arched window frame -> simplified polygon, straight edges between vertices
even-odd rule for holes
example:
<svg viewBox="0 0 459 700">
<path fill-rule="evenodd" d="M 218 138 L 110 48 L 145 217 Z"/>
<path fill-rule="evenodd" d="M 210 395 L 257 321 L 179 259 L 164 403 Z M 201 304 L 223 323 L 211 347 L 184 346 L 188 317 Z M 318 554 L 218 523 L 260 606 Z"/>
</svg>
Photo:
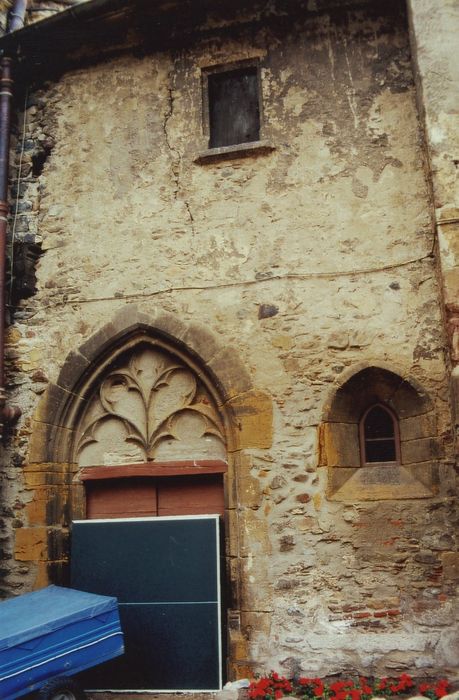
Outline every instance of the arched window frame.
<svg viewBox="0 0 459 700">
<path fill-rule="evenodd" d="M 370 466 L 378 464 L 382 464 L 401 465 L 401 457 L 400 434 L 398 416 L 388 407 L 381 403 L 377 402 L 368 407 L 363 414 L 359 422 L 359 436 L 360 448 L 361 466 Z M 378 407 L 384 410 L 388 414 L 391 419 L 394 431 L 393 435 L 395 450 L 395 460 L 391 460 L 378 462 L 376 461 L 368 461 L 366 457 L 366 444 L 367 440 L 365 432 L 365 421 L 369 413 L 373 410 Z"/>
</svg>

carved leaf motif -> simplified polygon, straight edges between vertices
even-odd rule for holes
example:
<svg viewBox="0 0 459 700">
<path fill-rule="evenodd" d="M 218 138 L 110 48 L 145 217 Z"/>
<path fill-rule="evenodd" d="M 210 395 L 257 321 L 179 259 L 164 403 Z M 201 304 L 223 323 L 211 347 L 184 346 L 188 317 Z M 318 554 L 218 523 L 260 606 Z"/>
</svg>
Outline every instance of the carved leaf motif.
<svg viewBox="0 0 459 700">
<path fill-rule="evenodd" d="M 196 411 L 198 412 L 206 418 L 208 426 L 208 431 L 205 432 L 211 431 L 221 437 L 224 431 L 224 427 L 216 411 L 207 403 L 196 403 L 190 406 L 189 405 L 189 410 Z"/>
<path fill-rule="evenodd" d="M 96 464 L 110 464 L 123 462 L 144 461 L 145 457 L 145 450 L 138 436 L 130 434 L 130 426 L 120 419 L 107 415 L 102 419 L 94 423 L 81 442 L 80 449 L 80 466 L 90 466 Z"/>
<path fill-rule="evenodd" d="M 88 464 L 88 459 L 95 459 L 94 464 L 105 463 L 108 454 L 113 460 L 121 451 L 127 460 L 129 455 L 136 454 L 140 460 L 153 459 L 159 446 L 164 444 L 183 443 L 182 451 L 189 445 L 190 453 L 185 457 L 192 458 L 194 453 L 211 455 L 213 449 L 216 456 L 221 457 L 224 450 L 223 427 L 211 397 L 189 368 L 178 363 L 175 358 L 160 350 L 145 347 L 131 353 L 124 365 L 113 370 L 106 375 L 90 402 L 80 426 L 80 437 L 76 447 L 80 462 Z M 117 435 L 113 440 L 116 445 L 115 453 L 107 444 L 107 434 Z"/>
<path fill-rule="evenodd" d="M 110 374 L 103 382 L 100 389 L 100 400 L 107 414 L 113 415 L 125 420 L 130 426 L 130 432 L 138 437 L 146 448 L 147 441 L 147 421 L 146 417 L 145 404 L 142 393 L 134 378 L 127 372 L 120 371 Z"/>
<path fill-rule="evenodd" d="M 166 419 L 189 405 L 193 399 L 196 391 L 196 381 L 194 377 L 190 372 L 183 368 L 174 367 L 163 374 L 159 381 L 153 389 L 149 407 L 149 424 L 150 430 L 154 433 L 158 426 L 163 423 Z M 149 442 L 151 442 L 152 434 L 149 434 Z"/>
</svg>

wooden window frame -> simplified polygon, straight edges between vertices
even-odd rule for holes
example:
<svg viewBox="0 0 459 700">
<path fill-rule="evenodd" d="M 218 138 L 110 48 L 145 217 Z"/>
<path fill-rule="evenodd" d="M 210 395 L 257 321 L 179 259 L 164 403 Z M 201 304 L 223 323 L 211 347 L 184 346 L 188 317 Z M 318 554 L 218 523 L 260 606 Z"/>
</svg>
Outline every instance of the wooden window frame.
<svg viewBox="0 0 459 700">
<path fill-rule="evenodd" d="M 359 422 L 359 434 L 360 452 L 361 466 L 365 466 L 365 467 L 384 464 L 391 465 L 401 465 L 401 451 L 400 434 L 398 418 L 394 412 L 388 407 L 382 403 L 376 402 L 368 407 L 363 414 Z M 391 418 L 394 431 L 395 460 L 377 461 L 367 461 L 366 456 L 366 443 L 367 439 L 365 433 L 365 422 L 366 418 L 370 412 L 377 407 L 382 408 Z"/>
<path fill-rule="evenodd" d="M 264 126 L 263 107 L 260 59 L 257 57 L 201 68 L 202 115 L 202 130 L 205 141 L 205 149 L 196 157 L 195 162 L 202 163 L 233 157 L 243 157 L 271 152 L 275 148 L 263 138 Z M 209 76 L 219 73 L 227 73 L 238 70 L 250 69 L 256 67 L 259 117 L 259 139 L 255 141 L 248 141 L 224 146 L 210 147 L 210 134 L 209 91 Z"/>
</svg>

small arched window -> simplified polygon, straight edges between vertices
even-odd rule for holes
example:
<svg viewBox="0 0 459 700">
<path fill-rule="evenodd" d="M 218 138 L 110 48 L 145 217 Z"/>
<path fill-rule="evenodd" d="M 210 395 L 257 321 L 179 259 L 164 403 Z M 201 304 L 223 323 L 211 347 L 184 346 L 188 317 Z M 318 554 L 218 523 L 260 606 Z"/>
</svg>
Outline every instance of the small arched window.
<svg viewBox="0 0 459 700">
<path fill-rule="evenodd" d="M 394 413 L 381 404 L 375 404 L 367 409 L 360 420 L 360 444 L 362 465 L 366 465 L 376 463 L 400 463 L 400 441 L 399 436 L 398 421 Z"/>
</svg>

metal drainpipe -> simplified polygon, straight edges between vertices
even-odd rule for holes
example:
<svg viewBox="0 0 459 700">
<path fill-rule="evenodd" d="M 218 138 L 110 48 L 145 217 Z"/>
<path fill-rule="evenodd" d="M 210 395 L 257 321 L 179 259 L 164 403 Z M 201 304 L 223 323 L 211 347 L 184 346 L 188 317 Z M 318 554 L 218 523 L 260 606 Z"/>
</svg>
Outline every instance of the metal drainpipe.
<svg viewBox="0 0 459 700">
<path fill-rule="evenodd" d="M 4 366 L 5 357 L 4 348 L 5 310 L 6 299 L 5 290 L 5 272 L 7 225 L 9 208 L 8 203 L 8 182 L 9 166 L 10 132 L 13 82 L 12 77 L 12 58 L 3 55 L 0 62 L 1 73 L 0 84 L 0 426 L 17 420 L 21 414 L 20 408 L 6 405 L 5 375 Z M 15 31 L 23 26 L 27 4 L 27 0 L 15 0 L 9 17 L 8 32 Z"/>
</svg>

